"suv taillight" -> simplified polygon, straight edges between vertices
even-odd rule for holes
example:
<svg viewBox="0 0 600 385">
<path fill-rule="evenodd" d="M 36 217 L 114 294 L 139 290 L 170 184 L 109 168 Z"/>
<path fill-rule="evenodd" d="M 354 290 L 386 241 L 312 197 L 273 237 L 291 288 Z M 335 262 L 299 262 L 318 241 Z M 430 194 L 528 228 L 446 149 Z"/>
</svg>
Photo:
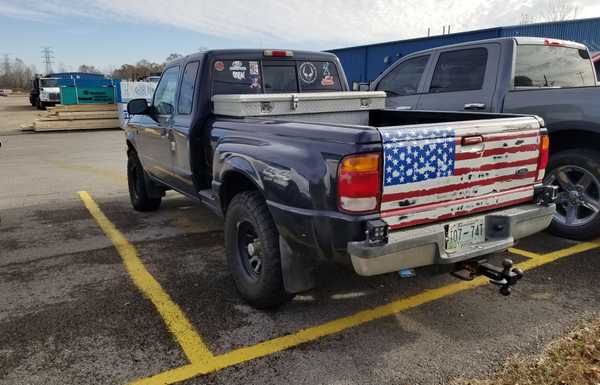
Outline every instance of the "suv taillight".
<svg viewBox="0 0 600 385">
<path fill-rule="evenodd" d="M 548 163 L 549 155 L 549 137 L 546 133 L 542 133 L 540 137 L 538 162 L 537 169 L 537 176 L 536 181 L 541 182 L 544 177 L 546 168 Z"/>
<path fill-rule="evenodd" d="M 343 157 L 338 169 L 338 206 L 341 211 L 353 213 L 358 213 L 373 212 L 379 208 L 381 189 L 381 177 L 380 166 L 381 162 L 379 153 L 366 153 Z"/>
</svg>

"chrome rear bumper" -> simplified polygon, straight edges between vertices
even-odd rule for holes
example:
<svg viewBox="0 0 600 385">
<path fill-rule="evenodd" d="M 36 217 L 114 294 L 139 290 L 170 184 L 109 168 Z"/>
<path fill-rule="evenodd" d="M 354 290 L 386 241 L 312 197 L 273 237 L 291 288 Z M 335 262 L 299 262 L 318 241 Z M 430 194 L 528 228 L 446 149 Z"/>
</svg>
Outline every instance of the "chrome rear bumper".
<svg viewBox="0 0 600 385">
<path fill-rule="evenodd" d="M 514 245 L 515 241 L 543 230 L 548 227 L 555 212 L 555 206 L 552 202 L 545 205 L 527 204 L 473 216 L 470 218 L 483 217 L 485 222 L 485 242 L 472 245 L 454 252 L 448 252 L 445 247 L 446 241 L 446 234 L 445 227 L 456 220 L 391 232 L 387 243 L 382 245 L 373 245 L 366 241 L 348 243 L 347 248 L 354 268 L 357 274 L 365 276 L 371 276 L 405 269 L 438 264 L 447 264 L 459 262 L 479 257 L 488 254 L 505 250 Z"/>
</svg>

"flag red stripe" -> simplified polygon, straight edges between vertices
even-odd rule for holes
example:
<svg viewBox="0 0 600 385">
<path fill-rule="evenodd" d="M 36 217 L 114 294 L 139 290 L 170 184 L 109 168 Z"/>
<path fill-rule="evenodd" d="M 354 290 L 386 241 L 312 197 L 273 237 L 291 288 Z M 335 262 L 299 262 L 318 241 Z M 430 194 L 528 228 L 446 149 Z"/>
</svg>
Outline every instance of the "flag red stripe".
<svg viewBox="0 0 600 385">
<path fill-rule="evenodd" d="M 407 227 L 444 220 L 452 218 L 464 216 L 475 213 L 479 212 L 486 211 L 518 204 L 521 203 L 529 202 L 533 200 L 533 194 L 531 197 L 521 198 L 505 202 L 498 204 L 486 206 L 460 212 L 452 213 L 445 214 L 436 218 L 426 218 L 398 224 L 390 226 L 390 230 L 394 230 Z"/>
<path fill-rule="evenodd" d="M 483 151 L 483 153 L 456 153 L 456 161 L 472 159 L 475 159 L 483 157 L 498 155 L 520 153 L 518 152 L 534 151 L 538 149 L 538 144 L 530 144 L 516 147 L 497 148 Z"/>
<path fill-rule="evenodd" d="M 381 214 L 382 218 L 385 218 L 402 214 L 409 214 L 433 210 L 439 208 L 452 206 L 453 204 L 458 205 L 485 199 L 495 198 L 511 194 L 527 191 L 532 189 L 531 185 L 512 189 L 498 193 L 487 195 L 473 197 L 453 200 L 451 201 L 430 203 L 422 206 L 427 206 L 427 210 L 421 206 L 417 207 L 395 209 Z M 448 204 L 448 202 L 455 202 L 452 204 Z"/>
<path fill-rule="evenodd" d="M 484 137 L 484 141 L 487 142 L 497 141 L 508 140 L 524 138 L 537 137 L 539 132 L 535 131 L 534 132 L 528 133 L 524 133 L 512 135 L 502 134 L 495 134 L 487 135 Z"/>
<path fill-rule="evenodd" d="M 476 186 L 485 186 L 500 182 L 514 180 L 531 178 L 537 176 L 537 171 L 532 171 L 523 175 L 506 175 L 482 180 L 444 186 L 436 187 L 428 189 L 415 190 L 407 192 L 400 193 L 384 194 L 382 198 L 382 202 L 387 202 L 410 198 L 428 196 L 430 195 L 446 193 L 451 191 L 464 189 Z"/>
<path fill-rule="evenodd" d="M 487 171 L 495 170 L 504 168 L 524 166 L 533 165 L 537 165 L 538 159 L 537 157 L 528 159 L 511 162 L 501 162 L 485 164 L 477 168 L 459 168 L 455 169 L 453 175 L 457 176 L 467 174 L 472 172 Z"/>
</svg>

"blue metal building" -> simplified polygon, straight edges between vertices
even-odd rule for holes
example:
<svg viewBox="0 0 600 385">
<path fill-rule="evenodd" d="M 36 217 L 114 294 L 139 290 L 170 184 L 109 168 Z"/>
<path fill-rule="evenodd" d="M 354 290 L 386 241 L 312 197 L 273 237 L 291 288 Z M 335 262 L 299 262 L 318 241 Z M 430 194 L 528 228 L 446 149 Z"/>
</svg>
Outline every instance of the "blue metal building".
<svg viewBox="0 0 600 385">
<path fill-rule="evenodd" d="M 465 42 L 502 37 L 521 36 L 544 37 L 575 41 L 585 44 L 592 51 L 600 51 L 600 18 L 585 19 L 502 27 L 450 34 L 405 40 L 329 50 L 340 58 L 350 85 L 354 82 L 364 82 L 374 80 L 381 72 L 398 59 L 408 54 L 419 51 L 441 46 Z"/>
</svg>

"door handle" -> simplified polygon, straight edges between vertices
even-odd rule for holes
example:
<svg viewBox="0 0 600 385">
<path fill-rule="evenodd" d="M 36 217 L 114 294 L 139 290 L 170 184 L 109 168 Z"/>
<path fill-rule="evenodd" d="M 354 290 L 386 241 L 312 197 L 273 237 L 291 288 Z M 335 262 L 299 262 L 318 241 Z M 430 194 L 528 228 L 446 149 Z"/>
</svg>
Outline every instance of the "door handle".
<svg viewBox="0 0 600 385">
<path fill-rule="evenodd" d="M 409 105 L 405 105 L 403 106 L 399 106 L 395 107 L 395 110 L 411 110 L 412 108 L 413 107 Z"/>
<path fill-rule="evenodd" d="M 483 136 L 479 135 L 468 136 L 462 137 L 461 142 L 461 152 L 466 153 L 480 153 L 484 151 L 484 140 Z"/>
<path fill-rule="evenodd" d="M 486 104 L 482 103 L 468 103 L 464 105 L 464 110 L 483 110 L 486 108 Z"/>
</svg>

